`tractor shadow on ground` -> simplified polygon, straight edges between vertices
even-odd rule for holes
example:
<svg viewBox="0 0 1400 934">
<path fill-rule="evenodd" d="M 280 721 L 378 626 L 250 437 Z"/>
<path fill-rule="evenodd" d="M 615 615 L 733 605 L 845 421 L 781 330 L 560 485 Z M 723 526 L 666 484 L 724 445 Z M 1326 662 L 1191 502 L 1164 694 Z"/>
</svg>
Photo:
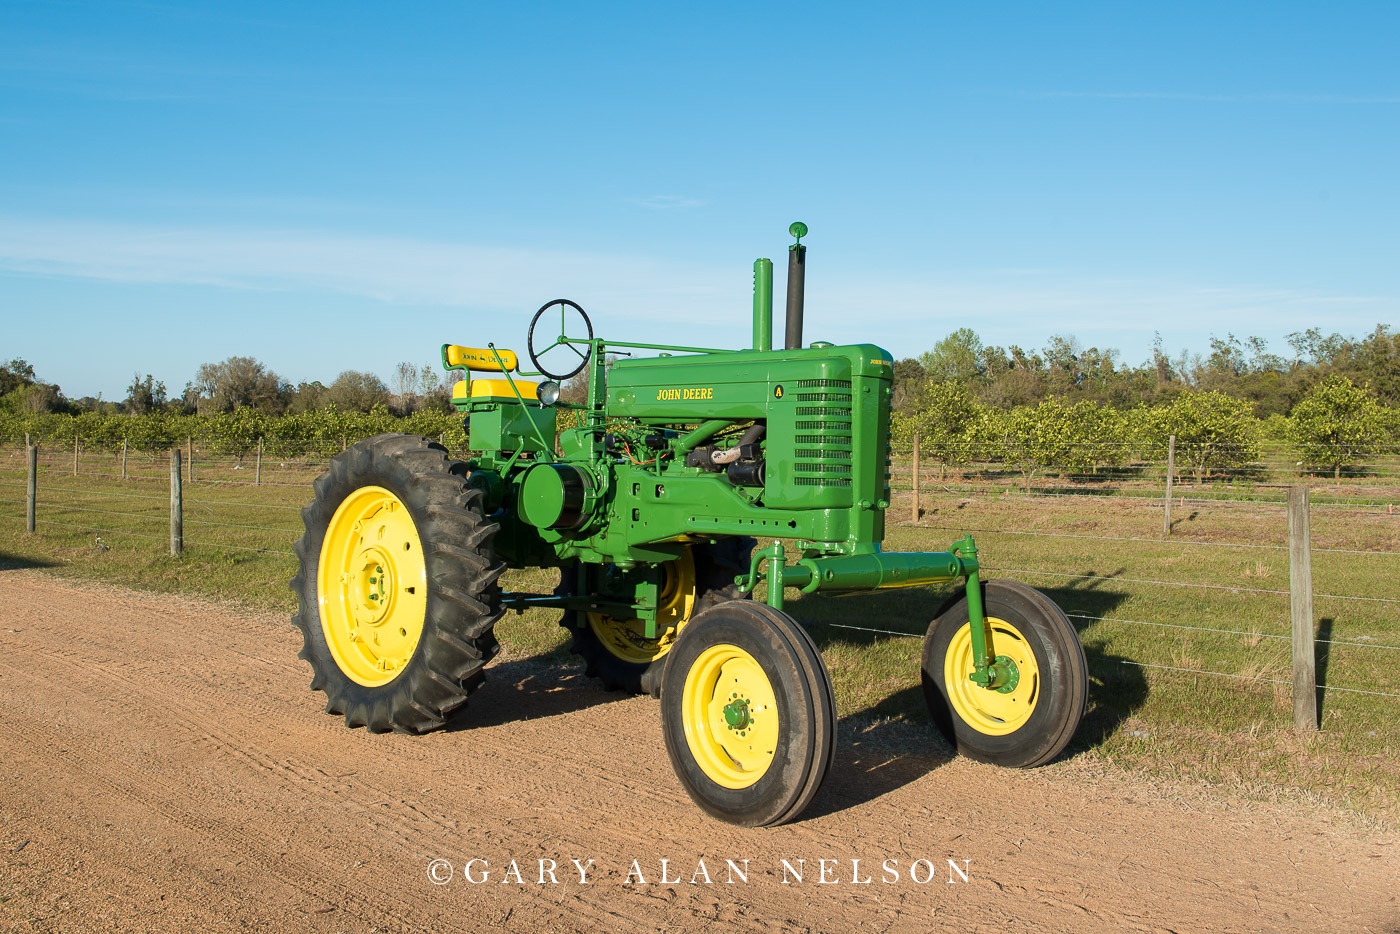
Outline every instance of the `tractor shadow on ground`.
<svg viewBox="0 0 1400 934">
<path fill-rule="evenodd" d="M 1125 658 L 1108 652 L 1102 640 L 1084 637 L 1084 632 L 1094 626 L 1094 618 L 1111 616 L 1128 596 L 1105 588 L 1112 583 L 1100 577 L 1087 577 L 1056 588 L 1039 588 L 1068 614 L 1080 635 L 1088 665 L 1089 693 L 1085 714 L 1064 755 L 1101 745 L 1119 730 L 1123 723 L 1142 706 L 1149 694 L 1144 669 Z M 1103 577 L 1118 576 L 1122 570 Z"/>
<path fill-rule="evenodd" d="M 862 593 L 858 602 L 848 597 L 810 597 L 791 603 L 787 609 L 810 631 L 823 655 L 839 660 L 843 649 L 906 641 L 900 636 L 917 637 L 908 666 L 909 686 L 839 720 L 835 761 L 826 785 L 801 820 L 837 812 L 879 798 L 930 773 L 956 756 L 956 752 L 931 721 L 922 689 L 918 656 L 928 623 L 955 593 L 951 589 L 932 594 L 925 588 Z M 1142 669 L 1105 650 L 1103 644 L 1091 638 L 1084 645 L 1089 675 L 1089 695 L 1084 717 L 1060 760 L 1104 743 L 1146 701 L 1148 689 Z M 1106 589 L 1104 579 L 1087 577 L 1061 587 L 1040 589 L 1072 616 L 1071 621 L 1081 632 L 1093 623 L 1076 617 L 1108 617 L 1127 597 Z M 893 668 L 871 674 L 885 681 L 899 669 Z"/>
<path fill-rule="evenodd" d="M 58 566 L 58 562 L 0 551 L 0 570 L 12 570 L 53 567 Z"/>
<path fill-rule="evenodd" d="M 550 658 L 534 657 L 494 663 L 487 667 L 485 684 L 470 696 L 465 715 L 455 718 L 444 729 L 447 733 L 563 715 L 628 698 L 627 694 L 603 689 L 597 680 L 585 676 L 581 668 Z"/>
</svg>

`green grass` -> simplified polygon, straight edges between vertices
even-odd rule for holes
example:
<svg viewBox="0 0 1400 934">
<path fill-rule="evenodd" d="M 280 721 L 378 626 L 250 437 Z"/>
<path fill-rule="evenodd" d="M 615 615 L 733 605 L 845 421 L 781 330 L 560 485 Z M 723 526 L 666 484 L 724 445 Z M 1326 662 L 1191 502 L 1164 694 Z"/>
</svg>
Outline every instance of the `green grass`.
<svg viewBox="0 0 1400 934">
<path fill-rule="evenodd" d="M 1312 734 L 1293 733 L 1290 683 L 1290 654 L 1287 599 L 1287 590 L 1286 514 L 1280 505 L 1196 499 L 1173 511 L 1173 536 L 1162 541 L 1160 504 L 1127 496 L 1008 496 L 993 488 L 966 494 L 932 486 L 923 491 L 921 523 L 909 526 L 909 494 L 899 494 L 890 512 L 887 550 L 942 550 L 965 530 L 975 533 L 990 576 L 1014 577 L 1044 590 L 1064 608 L 1079 629 L 1091 667 L 1091 707 L 1072 748 L 1081 754 L 1154 776 L 1222 783 L 1259 797 L 1296 796 L 1331 801 L 1384 824 L 1400 826 L 1400 698 L 1327 691 L 1322 696 L 1322 730 Z M 179 559 L 168 556 L 168 459 L 130 456 L 125 482 L 114 454 L 86 455 L 75 479 L 70 454 L 46 457 L 40 478 L 39 533 L 23 533 L 23 461 L 0 451 L 0 564 L 41 567 L 61 576 L 115 582 L 155 591 L 194 594 L 291 616 L 296 602 L 286 583 L 296 570 L 290 547 L 302 531 L 299 514 L 320 464 L 264 463 L 262 486 L 252 486 L 247 463 L 196 458 L 196 481 L 184 485 L 186 551 Z M 1400 649 L 1400 621 L 1400 561 L 1400 519 L 1386 510 L 1313 505 L 1314 586 L 1319 630 L 1319 674 L 1325 686 L 1400 694 Z M 813 596 L 789 600 L 788 609 L 814 632 L 831 671 L 845 728 L 869 737 L 925 738 L 931 730 L 918 683 L 922 631 L 952 589 L 931 587 L 841 597 Z M 540 609 L 505 616 L 496 629 L 508 656 L 565 664 L 567 640 L 554 611 Z M 516 569 L 502 580 L 507 587 L 546 593 L 555 583 L 553 571 Z"/>
</svg>

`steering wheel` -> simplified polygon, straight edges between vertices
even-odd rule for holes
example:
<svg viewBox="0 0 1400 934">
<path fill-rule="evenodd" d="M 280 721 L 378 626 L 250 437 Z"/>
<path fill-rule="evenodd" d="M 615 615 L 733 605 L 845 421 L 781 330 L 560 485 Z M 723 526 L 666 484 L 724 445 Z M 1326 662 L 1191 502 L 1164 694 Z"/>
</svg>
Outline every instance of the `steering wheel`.
<svg viewBox="0 0 1400 934">
<path fill-rule="evenodd" d="M 569 309 L 575 311 L 582 320 L 587 332 L 587 340 L 591 342 L 594 336 L 591 322 L 584 310 L 575 302 L 565 299 L 558 299 L 546 303 L 537 311 L 531 320 L 527 340 L 527 348 L 531 362 L 541 374 L 561 383 L 582 371 L 587 364 L 593 349 L 590 343 L 586 352 L 579 350 L 576 344 L 584 341 L 566 336 L 567 329 L 566 320 Z M 559 310 L 560 324 L 559 336 L 555 341 L 537 352 L 534 346 L 534 336 L 537 325 L 545 314 L 557 306 Z M 580 358 L 576 366 L 564 373 L 556 373 L 549 370 L 541 360 L 542 356 L 560 347 L 566 347 Z M 567 366 L 571 359 L 564 355 L 555 355 L 564 360 L 563 364 L 554 361 L 555 366 Z"/>
</svg>

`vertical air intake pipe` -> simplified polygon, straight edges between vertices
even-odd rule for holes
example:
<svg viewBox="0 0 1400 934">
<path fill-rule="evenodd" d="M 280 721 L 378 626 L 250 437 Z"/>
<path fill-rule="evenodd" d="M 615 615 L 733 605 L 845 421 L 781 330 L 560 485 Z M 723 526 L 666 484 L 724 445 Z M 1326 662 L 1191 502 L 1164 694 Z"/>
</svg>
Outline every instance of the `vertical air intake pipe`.
<svg viewBox="0 0 1400 934">
<path fill-rule="evenodd" d="M 799 240 L 808 233 L 806 225 L 800 222 L 795 222 L 790 227 L 790 234 L 798 240 L 789 248 L 789 262 L 787 291 L 785 349 L 796 349 L 802 347 L 802 341 L 805 281 L 805 258 L 806 248 Z"/>
</svg>

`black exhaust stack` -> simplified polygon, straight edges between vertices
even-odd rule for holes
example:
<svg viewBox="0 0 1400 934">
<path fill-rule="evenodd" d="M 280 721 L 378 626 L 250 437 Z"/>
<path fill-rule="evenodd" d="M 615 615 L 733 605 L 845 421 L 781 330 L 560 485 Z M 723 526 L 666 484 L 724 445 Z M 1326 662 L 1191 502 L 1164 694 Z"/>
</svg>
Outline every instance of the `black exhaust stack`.
<svg viewBox="0 0 1400 934">
<path fill-rule="evenodd" d="M 787 288 L 785 349 L 798 349 L 802 347 L 805 282 L 805 258 L 806 248 L 799 240 L 809 232 L 806 225 L 801 222 L 795 222 L 790 227 L 790 233 L 798 241 L 789 247 L 789 262 Z"/>
</svg>

